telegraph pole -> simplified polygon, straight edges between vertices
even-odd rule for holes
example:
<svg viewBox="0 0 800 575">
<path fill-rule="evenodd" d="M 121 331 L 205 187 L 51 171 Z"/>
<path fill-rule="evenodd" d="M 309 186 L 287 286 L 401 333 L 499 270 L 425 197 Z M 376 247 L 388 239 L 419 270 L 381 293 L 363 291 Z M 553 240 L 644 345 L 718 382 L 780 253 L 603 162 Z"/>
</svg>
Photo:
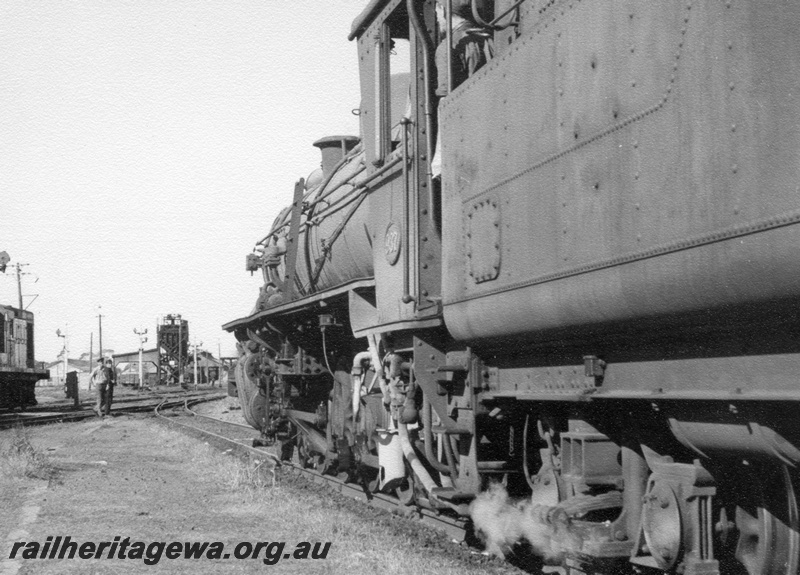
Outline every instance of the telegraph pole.
<svg viewBox="0 0 800 575">
<path fill-rule="evenodd" d="M 64 366 L 64 382 L 66 385 L 66 379 L 68 367 L 68 323 L 65 327 L 65 332 L 66 333 L 62 334 L 60 328 L 56 332 L 57 336 L 64 339 L 64 345 L 63 350 L 64 358 L 63 362 Z"/>
<path fill-rule="evenodd" d="M 179 383 L 182 388 L 184 387 L 184 375 L 182 351 L 182 319 L 180 314 L 177 315 L 179 327 L 178 346 L 178 359 L 179 379 Z"/>
<path fill-rule="evenodd" d="M 65 384 L 66 382 L 68 367 L 69 343 L 68 334 L 68 322 L 65 325 L 65 334 L 64 345 L 65 343 L 64 352 L 64 370 Z"/>
<path fill-rule="evenodd" d="M 91 373 L 93 370 L 93 333 L 90 333 L 90 341 L 89 364 L 89 372 Z M 91 390 L 92 388 L 92 377 L 89 378 L 88 389 Z"/>
<path fill-rule="evenodd" d="M 101 312 L 101 306 L 98 306 L 99 331 L 99 357 L 103 359 L 103 353 L 102 332 L 102 318 L 103 316 Z"/>
<path fill-rule="evenodd" d="M 195 392 L 198 388 L 198 379 L 197 356 L 197 344 L 196 339 L 194 339 L 193 348 L 194 370 L 194 376 Z"/>
<path fill-rule="evenodd" d="M 23 301 L 21 283 L 21 264 L 17 261 L 16 266 L 16 278 L 17 282 L 18 294 L 19 309 L 24 309 L 23 305 Z"/>
<path fill-rule="evenodd" d="M 140 340 L 139 353 L 139 386 L 141 391 L 143 384 L 143 350 L 144 344 L 147 340 L 146 333 L 147 335 L 147 331 L 146 327 L 142 332 L 134 327 L 134 333 L 138 335 Z"/>
<path fill-rule="evenodd" d="M 193 349 L 194 371 L 194 378 L 195 390 L 199 389 L 198 388 L 198 368 L 197 357 L 198 347 L 203 345 L 202 341 L 198 344 L 194 336 L 192 345 Z"/>
</svg>

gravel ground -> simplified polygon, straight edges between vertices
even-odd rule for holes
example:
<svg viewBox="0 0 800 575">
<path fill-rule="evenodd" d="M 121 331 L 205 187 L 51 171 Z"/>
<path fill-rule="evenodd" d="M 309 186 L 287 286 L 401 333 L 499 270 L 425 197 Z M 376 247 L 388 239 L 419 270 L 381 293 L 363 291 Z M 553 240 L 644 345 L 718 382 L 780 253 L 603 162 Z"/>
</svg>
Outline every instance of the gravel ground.
<svg viewBox="0 0 800 575">
<path fill-rule="evenodd" d="M 275 572 L 287 573 L 409 574 L 520 573 L 517 569 L 449 542 L 445 536 L 419 523 L 374 510 L 303 480 L 273 473 L 264 460 L 239 461 L 142 416 L 121 416 L 107 419 L 0 432 L 0 575 L 163 572 L 181 574 Z M 82 542 L 124 541 L 141 542 L 156 556 L 155 542 L 220 542 L 229 558 L 167 559 L 164 549 L 158 562 L 147 566 L 143 558 L 106 558 L 107 550 L 98 558 L 36 559 L 19 555 L 33 552 L 32 541 L 44 545 L 48 537 L 59 536 Z M 239 542 L 265 542 L 255 559 L 236 559 L 234 550 Z M 318 554 L 331 542 L 325 559 L 302 558 L 306 543 L 319 543 Z M 8 557 L 15 542 L 26 541 L 13 560 Z M 278 560 L 269 566 L 268 555 Z"/>
<path fill-rule="evenodd" d="M 244 417 L 238 403 L 238 398 L 227 397 L 222 400 L 205 402 L 197 405 L 193 408 L 197 413 L 214 417 L 224 421 L 229 421 L 242 424 L 246 424 Z"/>
</svg>

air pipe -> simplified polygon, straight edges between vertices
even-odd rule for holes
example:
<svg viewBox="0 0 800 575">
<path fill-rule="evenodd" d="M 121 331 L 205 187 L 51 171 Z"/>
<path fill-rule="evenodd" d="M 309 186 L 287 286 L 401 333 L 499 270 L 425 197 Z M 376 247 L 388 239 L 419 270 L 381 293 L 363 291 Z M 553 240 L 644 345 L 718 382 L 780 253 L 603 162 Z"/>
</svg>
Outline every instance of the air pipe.
<svg viewBox="0 0 800 575">
<path fill-rule="evenodd" d="M 502 30 L 510 26 L 517 26 L 519 22 L 510 21 L 504 25 L 500 25 L 499 22 L 502 18 L 509 14 L 520 6 L 525 0 L 520 0 L 516 2 L 508 9 L 490 22 L 486 22 L 481 16 L 477 4 L 477 0 L 472 0 L 471 4 L 471 8 L 474 21 L 480 26 L 494 30 Z"/>
<path fill-rule="evenodd" d="M 360 406 L 360 396 L 361 388 L 366 370 L 362 364 L 365 361 L 369 362 L 372 356 L 370 351 L 358 352 L 354 358 L 351 373 L 353 387 L 352 402 L 353 421 L 355 422 Z"/>
<path fill-rule="evenodd" d="M 426 154 L 428 158 L 427 164 L 426 178 L 429 196 L 429 215 L 433 220 L 433 177 L 430 160 L 434 151 L 433 130 L 433 109 L 431 91 L 431 56 L 432 50 L 430 37 L 423 28 L 416 10 L 415 0 L 407 0 L 407 9 L 410 21 L 418 37 L 422 40 L 423 60 L 423 75 L 425 102 L 424 101 L 425 118 Z"/>
<path fill-rule="evenodd" d="M 390 396 L 387 383 L 383 375 L 383 370 L 379 355 L 377 338 L 379 337 L 375 334 L 367 336 L 371 358 L 371 362 L 375 369 L 375 378 L 378 380 L 380 388 L 382 392 L 382 399 L 384 404 L 388 404 L 390 401 Z"/>
<path fill-rule="evenodd" d="M 407 304 L 413 302 L 415 298 L 410 294 L 409 251 L 411 244 L 410 213 L 411 207 L 410 188 L 408 180 L 408 134 L 407 126 L 410 121 L 406 118 L 401 119 L 402 131 L 402 175 L 404 194 L 403 210 L 405 246 L 402 246 L 403 254 L 403 293 L 401 301 Z"/>
<path fill-rule="evenodd" d="M 450 474 L 450 468 L 446 465 L 440 462 L 438 458 L 433 452 L 433 433 L 431 428 L 432 424 L 432 406 L 427 396 L 423 391 L 423 401 L 422 410 L 423 426 L 425 454 L 428 461 L 439 473 Z"/>
<path fill-rule="evenodd" d="M 406 424 L 398 423 L 397 430 L 398 428 L 402 451 L 411 468 L 422 484 L 426 492 L 430 495 L 437 486 L 417 456 L 410 442 L 409 437 L 408 429 Z"/>
</svg>

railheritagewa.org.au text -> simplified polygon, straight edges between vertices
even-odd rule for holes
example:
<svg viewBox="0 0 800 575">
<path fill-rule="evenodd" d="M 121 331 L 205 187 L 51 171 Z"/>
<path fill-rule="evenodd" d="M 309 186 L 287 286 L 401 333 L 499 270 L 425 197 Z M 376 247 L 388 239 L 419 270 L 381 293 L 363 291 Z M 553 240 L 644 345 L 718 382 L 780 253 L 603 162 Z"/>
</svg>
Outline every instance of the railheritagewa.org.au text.
<svg viewBox="0 0 800 575">
<path fill-rule="evenodd" d="M 228 544 L 219 541 L 209 542 L 188 542 L 184 541 L 160 542 L 148 542 L 133 540 L 128 537 L 117 536 L 111 541 L 73 541 L 70 536 L 48 536 L 44 543 L 36 541 L 17 541 L 13 543 L 8 558 L 13 560 L 72 559 L 103 559 L 140 560 L 146 565 L 156 565 L 162 560 L 192 559 L 219 560 L 227 559 L 260 560 L 266 565 L 274 565 L 283 560 L 326 560 L 332 542 L 301 542 L 291 545 L 284 542 L 246 541 Z"/>
</svg>

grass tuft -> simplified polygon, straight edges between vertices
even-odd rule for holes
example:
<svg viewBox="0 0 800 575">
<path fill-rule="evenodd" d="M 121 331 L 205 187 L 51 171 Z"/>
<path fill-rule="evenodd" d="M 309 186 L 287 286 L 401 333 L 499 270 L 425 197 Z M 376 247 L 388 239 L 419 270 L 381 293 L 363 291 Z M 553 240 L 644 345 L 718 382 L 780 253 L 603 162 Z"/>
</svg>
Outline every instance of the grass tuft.
<svg viewBox="0 0 800 575">
<path fill-rule="evenodd" d="M 261 460 L 253 457 L 243 461 L 232 457 L 221 470 L 223 484 L 235 490 L 241 490 L 253 495 L 260 491 L 275 488 L 275 471 L 273 462 L 269 460 Z"/>
<path fill-rule="evenodd" d="M 0 444 L 0 477 L 21 479 L 25 478 L 49 480 L 55 475 L 55 469 L 46 456 L 35 448 L 31 442 L 29 432 L 23 427 L 16 427 L 10 439 Z"/>
</svg>

